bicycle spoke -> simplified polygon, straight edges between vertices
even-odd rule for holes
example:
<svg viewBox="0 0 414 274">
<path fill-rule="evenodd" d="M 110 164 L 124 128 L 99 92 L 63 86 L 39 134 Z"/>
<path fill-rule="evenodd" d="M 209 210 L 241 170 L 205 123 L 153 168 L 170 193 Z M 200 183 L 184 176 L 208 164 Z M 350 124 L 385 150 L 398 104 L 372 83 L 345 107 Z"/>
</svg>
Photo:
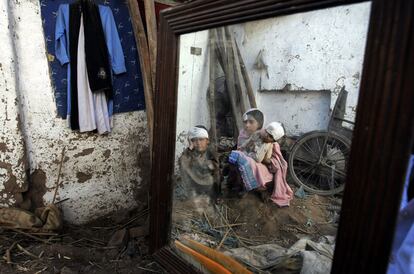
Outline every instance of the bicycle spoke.
<svg viewBox="0 0 414 274">
<path fill-rule="evenodd" d="M 337 147 L 333 144 L 336 144 L 336 140 L 334 138 L 330 138 L 332 139 L 332 145 L 331 143 L 332 147 L 336 147 L 335 148 Z"/>
<path fill-rule="evenodd" d="M 349 154 L 350 150 L 349 148 L 345 148 L 345 150 L 339 150 L 337 151 L 331 155 L 329 156 L 333 156 L 339 153 L 341 153 L 345 156 Z"/>
<path fill-rule="evenodd" d="M 302 157 L 297 156 L 296 155 L 295 160 L 298 161 L 309 164 L 314 165 L 316 164 L 316 162 L 306 159 Z"/>
<path fill-rule="evenodd" d="M 299 169 L 299 173 L 298 174 L 306 173 L 312 170 L 313 168 L 314 170 L 314 166 L 309 166 L 304 169 L 298 168 L 299 167 L 294 167 L 295 170 Z"/>
<path fill-rule="evenodd" d="M 317 137 L 316 140 L 319 151 L 320 153 L 322 151 L 319 143 L 319 137 Z"/>
<path fill-rule="evenodd" d="M 318 158 L 319 160 L 319 155 L 313 151 L 311 147 L 305 142 L 305 144 L 304 142 L 302 146 L 306 149 L 304 150 L 306 150 L 311 154 L 315 156 L 317 160 Z"/>
<path fill-rule="evenodd" d="M 320 174 L 317 175 L 318 179 L 316 184 L 317 188 L 317 189 L 321 189 L 322 185 L 321 183 L 323 179 L 322 177 L 324 177 Z"/>
<path fill-rule="evenodd" d="M 331 176 L 328 180 L 328 187 L 329 185 L 330 190 L 334 189 L 335 174 L 335 170 L 333 168 L 331 171 Z"/>
<path fill-rule="evenodd" d="M 346 173 L 341 171 L 337 169 L 336 169 L 333 171 L 342 177 L 340 178 L 345 178 L 346 177 Z"/>
<path fill-rule="evenodd" d="M 308 185 L 307 182 L 308 182 L 308 178 L 312 175 L 314 174 L 314 168 L 312 171 L 312 173 L 311 173 L 307 176 L 305 180 L 305 184 Z"/>
<path fill-rule="evenodd" d="M 335 162 L 346 161 L 346 158 L 341 158 L 337 159 L 328 159 L 331 161 L 337 163 Z"/>
</svg>

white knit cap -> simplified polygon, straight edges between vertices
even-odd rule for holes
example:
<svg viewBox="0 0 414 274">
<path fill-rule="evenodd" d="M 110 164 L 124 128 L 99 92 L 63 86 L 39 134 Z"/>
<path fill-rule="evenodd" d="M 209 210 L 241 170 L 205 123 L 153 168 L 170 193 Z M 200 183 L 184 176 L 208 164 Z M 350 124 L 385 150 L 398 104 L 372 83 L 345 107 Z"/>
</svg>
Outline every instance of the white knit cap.
<svg viewBox="0 0 414 274">
<path fill-rule="evenodd" d="M 265 129 L 267 133 L 269 133 L 273 138 L 276 141 L 283 137 L 285 134 L 284 128 L 280 122 L 271 122 L 271 123 L 267 125 Z"/>
<path fill-rule="evenodd" d="M 209 136 L 207 130 L 198 127 L 194 127 L 190 129 L 188 133 L 188 136 L 190 140 L 196 138 L 207 138 L 208 140 Z"/>
</svg>

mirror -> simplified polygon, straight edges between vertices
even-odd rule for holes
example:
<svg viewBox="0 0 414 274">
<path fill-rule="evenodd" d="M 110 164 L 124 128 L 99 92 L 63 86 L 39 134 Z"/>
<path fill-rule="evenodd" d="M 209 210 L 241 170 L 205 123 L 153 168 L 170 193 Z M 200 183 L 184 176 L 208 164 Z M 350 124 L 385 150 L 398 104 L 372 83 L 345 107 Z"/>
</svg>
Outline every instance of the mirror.
<svg viewBox="0 0 414 274">
<path fill-rule="evenodd" d="M 324 273 L 330 271 L 347 169 L 364 55 L 370 9 L 370 3 L 361 3 L 255 21 L 180 35 L 177 114 L 172 217 L 171 244 L 178 253 L 204 272 L 209 272 L 202 260 L 212 255 L 235 259 L 247 271 L 277 273 L 282 271 Z M 194 252 L 205 257 L 198 258 Z"/>
</svg>

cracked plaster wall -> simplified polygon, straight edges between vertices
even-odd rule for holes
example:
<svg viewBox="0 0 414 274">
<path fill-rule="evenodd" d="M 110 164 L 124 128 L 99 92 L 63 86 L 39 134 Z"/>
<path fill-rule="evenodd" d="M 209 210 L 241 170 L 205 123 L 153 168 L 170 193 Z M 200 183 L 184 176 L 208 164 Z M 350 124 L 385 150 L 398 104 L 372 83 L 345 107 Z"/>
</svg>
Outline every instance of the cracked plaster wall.
<svg viewBox="0 0 414 274">
<path fill-rule="evenodd" d="M 2 41 L 0 47 L 0 206 L 22 205 L 23 201 L 23 197 L 22 192 L 26 191 L 28 186 L 25 173 L 26 165 L 26 161 L 23 136 L 20 130 L 20 125 L 19 109 L 16 90 L 15 73 L 15 62 L 12 39 L 12 34 L 8 27 L 9 19 L 7 1 L 2 1 L 0 4 L 0 41 Z"/>
<path fill-rule="evenodd" d="M 62 167 L 61 178 L 62 185 L 57 194 L 57 200 L 69 199 L 60 204 L 66 220 L 72 223 L 80 224 L 121 209 L 129 209 L 146 203 L 149 166 L 148 136 L 146 126 L 146 116 L 144 111 L 126 113 L 114 115 L 114 131 L 106 137 L 95 134 L 82 134 L 74 132 L 67 128 L 66 121 L 57 117 L 53 88 L 50 79 L 40 12 L 39 1 L 32 0 L 24 1 L 0 1 L 1 17 L 0 22 L 8 25 L 9 33 L 4 32 L 4 27 L 0 28 L 0 35 L 10 40 L 14 47 L 15 57 L 4 56 L 11 52 L 10 45 L 0 44 L 2 61 L 14 58 L 16 73 L 11 70 L 14 65 L 10 64 L 10 74 L 1 77 L 13 84 L 14 78 L 16 85 L 6 93 L 2 82 L 0 97 L 0 124 L 6 123 L 6 130 L 2 130 L 0 138 L 14 140 L 7 163 L 16 169 L 15 176 L 20 179 L 15 184 L 30 188 L 24 195 L 26 201 L 31 201 L 31 205 L 36 207 L 51 202 L 54 193 L 62 150 L 67 147 Z M 0 205 L 11 205 L 15 203 L 12 198 L 0 197 Z M 25 150 L 29 175 L 28 184 L 24 176 Z M 0 192 L 8 184 L 3 175 L 0 179 Z M 6 108 L 9 117 L 7 122 L 4 118 Z M 0 145 L 1 159 L 5 157 Z M 19 116 L 21 121 L 20 132 L 18 126 Z"/>
</svg>

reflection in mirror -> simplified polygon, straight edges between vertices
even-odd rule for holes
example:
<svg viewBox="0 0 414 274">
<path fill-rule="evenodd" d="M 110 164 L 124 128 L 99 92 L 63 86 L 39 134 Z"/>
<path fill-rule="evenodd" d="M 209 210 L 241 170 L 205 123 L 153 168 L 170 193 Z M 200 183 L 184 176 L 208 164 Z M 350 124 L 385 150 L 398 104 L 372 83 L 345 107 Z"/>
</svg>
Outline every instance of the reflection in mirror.
<svg viewBox="0 0 414 274">
<path fill-rule="evenodd" d="M 178 253 L 203 272 L 238 273 L 256 272 L 279 273 L 328 273 L 331 265 L 351 144 L 352 132 L 356 111 L 370 8 L 370 3 L 362 3 L 250 22 L 182 35 L 180 41 L 177 129 L 171 236 L 171 244 Z"/>
</svg>

